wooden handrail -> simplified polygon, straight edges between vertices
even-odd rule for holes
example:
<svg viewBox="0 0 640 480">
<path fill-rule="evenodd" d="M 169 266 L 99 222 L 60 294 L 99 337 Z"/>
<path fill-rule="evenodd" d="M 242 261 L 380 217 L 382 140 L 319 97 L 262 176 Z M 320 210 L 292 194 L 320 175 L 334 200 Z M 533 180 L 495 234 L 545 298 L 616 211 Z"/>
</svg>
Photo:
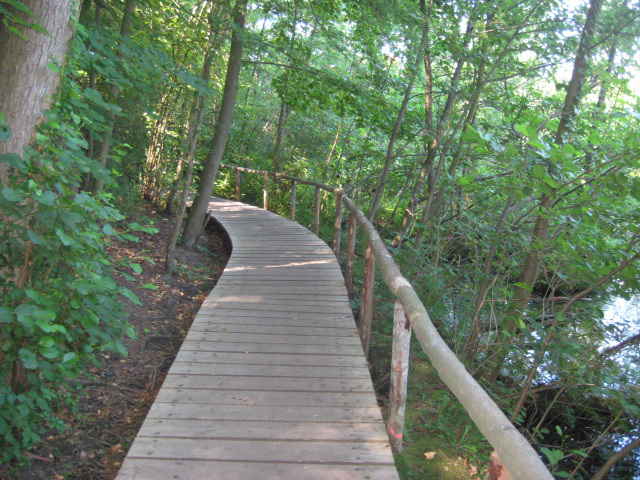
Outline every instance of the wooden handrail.
<svg viewBox="0 0 640 480">
<path fill-rule="evenodd" d="M 443 381 L 464 407 L 480 431 L 495 450 L 500 460 L 515 480 L 553 480 L 553 477 L 531 445 L 509 420 L 502 411 L 470 374 L 440 336 L 418 295 L 399 269 L 374 226 L 346 194 L 343 190 L 317 182 L 300 178 L 277 172 L 271 172 L 226 165 L 220 167 L 238 171 L 259 174 L 315 187 L 336 194 L 342 201 L 366 236 L 367 242 L 382 273 L 385 283 L 401 304 L 420 344 Z M 401 434 L 395 430 L 389 434 L 401 439 Z"/>
</svg>

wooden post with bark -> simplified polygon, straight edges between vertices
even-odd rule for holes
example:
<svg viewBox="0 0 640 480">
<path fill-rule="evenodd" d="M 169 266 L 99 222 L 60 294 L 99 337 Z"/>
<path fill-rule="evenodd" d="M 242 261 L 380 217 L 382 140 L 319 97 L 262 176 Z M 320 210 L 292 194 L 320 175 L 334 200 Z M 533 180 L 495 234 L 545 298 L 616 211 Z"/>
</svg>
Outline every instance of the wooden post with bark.
<svg viewBox="0 0 640 480">
<path fill-rule="evenodd" d="M 264 173 L 263 197 L 263 208 L 268 211 L 268 174 Z"/>
<path fill-rule="evenodd" d="M 315 191 L 314 204 L 314 213 L 313 230 L 315 235 L 317 236 L 319 235 L 320 213 L 321 195 L 321 191 L 320 187 L 316 187 Z"/>
<path fill-rule="evenodd" d="M 291 221 L 295 221 L 296 219 L 296 190 L 297 186 L 296 181 L 292 181 L 291 186 L 291 198 L 290 203 L 291 201 L 290 212 L 290 217 Z"/>
<path fill-rule="evenodd" d="M 235 195 L 236 201 L 240 202 L 241 200 L 241 184 L 240 173 L 237 169 L 235 172 L 235 191 L 236 191 Z"/>
<path fill-rule="evenodd" d="M 514 479 L 500 459 L 496 451 L 493 451 L 490 456 L 489 480 L 514 480 Z"/>
<path fill-rule="evenodd" d="M 342 199 L 343 193 L 336 194 L 336 214 L 334 228 L 334 236 L 333 251 L 339 261 L 340 248 L 341 246 L 342 224 L 342 214 L 343 206 Z"/>
<path fill-rule="evenodd" d="M 375 267 L 375 258 L 373 254 L 371 243 L 368 241 L 365 252 L 365 266 L 363 290 L 359 324 L 359 331 L 362 344 L 366 358 L 369 352 L 371 337 L 371 328 L 373 312 L 374 279 Z"/>
<path fill-rule="evenodd" d="M 392 356 L 390 377 L 389 410 L 387 426 L 387 430 L 392 449 L 397 452 L 402 450 L 403 431 L 407 394 L 411 329 L 411 324 L 400 301 L 396 300 L 394 307 Z"/>
<path fill-rule="evenodd" d="M 347 257 L 345 267 L 345 282 L 349 298 L 351 299 L 353 295 L 353 268 L 355 253 L 356 227 L 356 219 L 354 214 L 350 212 L 348 226 L 347 251 Z"/>
</svg>

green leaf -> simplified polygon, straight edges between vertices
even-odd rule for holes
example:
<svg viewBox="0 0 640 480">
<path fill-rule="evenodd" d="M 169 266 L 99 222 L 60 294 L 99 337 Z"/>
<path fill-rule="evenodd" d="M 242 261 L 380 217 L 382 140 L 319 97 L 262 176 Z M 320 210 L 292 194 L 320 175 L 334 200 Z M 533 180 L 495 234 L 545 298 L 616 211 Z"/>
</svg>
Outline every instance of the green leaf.
<svg viewBox="0 0 640 480">
<path fill-rule="evenodd" d="M 557 188 L 559 187 L 559 184 L 552 178 L 548 176 L 547 175 L 544 179 L 544 182 L 552 188 L 556 189 Z"/>
<path fill-rule="evenodd" d="M 63 245 L 68 246 L 72 245 L 74 242 L 74 240 L 59 229 L 56 229 L 56 234 L 62 243 Z"/>
<path fill-rule="evenodd" d="M 42 245 L 46 244 L 46 240 L 38 234 L 37 233 L 30 230 L 27 230 L 27 235 L 32 243 L 33 243 L 37 245 Z"/>
<path fill-rule="evenodd" d="M 7 153 L 0 155 L 0 163 L 4 163 L 10 167 L 15 167 L 19 168 L 24 166 L 24 163 L 22 159 L 19 154 L 13 153 Z"/>
<path fill-rule="evenodd" d="M 461 136 L 461 141 L 474 143 L 477 142 L 480 137 L 478 133 L 476 131 L 471 125 L 467 125 L 467 127 L 463 134 Z"/>
<path fill-rule="evenodd" d="M 45 194 L 35 196 L 34 199 L 39 203 L 45 205 L 50 206 L 54 204 L 57 198 L 57 195 L 50 191 L 48 191 L 44 193 Z"/>
<path fill-rule="evenodd" d="M 128 289 L 123 287 L 122 289 L 121 287 L 120 294 L 122 295 L 128 299 L 133 303 L 138 306 L 142 306 L 142 304 L 138 298 L 132 291 Z"/>
<path fill-rule="evenodd" d="M 64 355 L 62 361 L 65 364 L 77 363 L 78 359 L 77 354 L 73 352 L 69 352 Z"/>
<path fill-rule="evenodd" d="M 116 339 L 113 345 L 115 351 L 124 357 L 128 357 L 128 352 L 126 347 L 123 342 L 118 339 Z"/>
<path fill-rule="evenodd" d="M 130 263 L 129 265 L 136 274 L 140 274 L 142 272 L 142 268 L 140 264 L 134 263 Z"/>
<path fill-rule="evenodd" d="M 45 336 L 40 339 L 39 344 L 44 348 L 53 347 L 51 346 L 55 345 L 55 341 L 52 337 L 46 336 Z"/>
<path fill-rule="evenodd" d="M 545 447 L 541 447 L 540 449 L 545 455 L 549 461 L 551 465 L 551 466 L 555 466 L 558 462 L 564 458 L 564 454 L 561 450 L 553 449 L 549 449 Z"/>
<path fill-rule="evenodd" d="M 2 3 L 8 3 L 8 4 L 13 6 L 17 10 L 28 15 L 29 16 L 33 17 L 34 15 L 31 11 L 25 4 L 18 0 L 2 0 Z"/>
<path fill-rule="evenodd" d="M 3 323 L 11 323 L 14 319 L 14 315 L 12 311 L 8 308 L 0 306 L 0 324 Z"/>
<path fill-rule="evenodd" d="M 517 281 L 514 285 L 518 287 L 522 288 L 530 292 L 534 291 L 533 290 L 532 287 L 524 283 L 518 282 Z"/>
<path fill-rule="evenodd" d="M 21 348 L 18 353 L 21 360 L 25 368 L 32 370 L 37 368 L 38 364 L 37 356 L 30 350 L 26 348 Z"/>
<path fill-rule="evenodd" d="M 105 233 L 107 235 L 113 235 L 118 233 L 112 228 L 111 224 L 107 223 L 105 223 L 102 228 L 104 234 Z"/>
<path fill-rule="evenodd" d="M 52 326 L 50 322 L 50 318 L 42 317 L 36 317 L 35 320 L 35 324 L 43 331 L 47 333 L 51 333 L 52 331 Z"/>
<path fill-rule="evenodd" d="M 142 288 L 153 290 L 158 290 L 159 287 L 150 283 L 149 283 L 142 285 Z"/>
<path fill-rule="evenodd" d="M 527 126 L 520 124 L 516 124 L 515 127 L 516 131 L 527 137 L 528 137 L 529 132 Z"/>
<path fill-rule="evenodd" d="M 533 168 L 533 174 L 536 178 L 541 179 L 545 178 L 546 174 L 546 168 L 541 165 L 535 165 Z"/>
<path fill-rule="evenodd" d="M 39 351 L 42 356 L 48 359 L 53 359 L 58 357 L 59 356 L 59 352 L 56 348 L 52 347 L 48 347 L 46 348 L 40 348 Z"/>
<path fill-rule="evenodd" d="M 78 193 L 74 198 L 74 203 L 77 205 L 83 205 L 83 204 L 88 202 L 91 198 L 88 194 L 82 193 Z"/>
<path fill-rule="evenodd" d="M 11 131 L 9 127 L 4 123 L 3 119 L 0 119 L 0 141 L 6 142 L 9 139 L 11 135 Z"/>
<path fill-rule="evenodd" d="M 6 187 L 2 189 L 2 196 L 7 200 L 11 202 L 18 202 L 22 201 L 23 197 L 19 195 L 16 191 L 9 187 Z"/>
</svg>

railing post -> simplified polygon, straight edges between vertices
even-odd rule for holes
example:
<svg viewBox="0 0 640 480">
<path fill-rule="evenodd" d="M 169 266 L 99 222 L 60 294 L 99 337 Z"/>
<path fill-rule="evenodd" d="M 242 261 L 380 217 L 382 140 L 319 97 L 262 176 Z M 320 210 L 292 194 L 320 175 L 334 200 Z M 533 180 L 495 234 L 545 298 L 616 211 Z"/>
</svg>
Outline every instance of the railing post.
<svg viewBox="0 0 640 480">
<path fill-rule="evenodd" d="M 407 393 L 411 331 L 411 324 L 400 301 L 396 300 L 394 305 L 392 353 L 390 379 L 389 406 L 387 429 L 392 449 L 397 452 L 402 450 L 403 431 Z"/>
<path fill-rule="evenodd" d="M 296 181 L 292 181 L 291 186 L 291 210 L 290 217 L 291 221 L 295 221 L 296 217 L 296 185 L 297 185 Z"/>
<path fill-rule="evenodd" d="M 370 242 L 367 242 L 365 253 L 365 262 L 364 281 L 359 326 L 359 332 L 365 356 L 368 357 L 370 345 L 372 316 L 373 314 L 373 299 L 375 264 L 375 259 Z"/>
<path fill-rule="evenodd" d="M 343 196 L 341 192 L 336 195 L 336 215 L 334 229 L 334 238 L 333 249 L 334 253 L 339 261 L 339 257 L 341 244 L 342 216 L 343 204 L 342 200 Z"/>
<path fill-rule="evenodd" d="M 235 170 L 235 179 L 236 197 L 236 201 L 241 201 L 241 193 L 240 176 L 240 172 L 239 170 Z"/>
<path fill-rule="evenodd" d="M 313 230 L 316 236 L 320 235 L 319 234 L 320 212 L 321 189 L 318 187 L 315 188 L 314 212 L 314 217 Z"/>
<path fill-rule="evenodd" d="M 500 460 L 497 452 L 493 451 L 490 456 L 489 480 L 514 480 L 513 476 L 509 473 L 505 465 Z"/>
<path fill-rule="evenodd" d="M 351 299 L 353 295 L 353 268 L 355 252 L 356 226 L 356 218 L 354 214 L 350 213 L 348 224 L 347 254 L 347 256 L 345 267 L 345 282 L 349 297 Z"/>
<path fill-rule="evenodd" d="M 263 207 L 266 211 L 268 208 L 268 174 L 264 172 L 264 177 L 263 198 Z"/>
</svg>

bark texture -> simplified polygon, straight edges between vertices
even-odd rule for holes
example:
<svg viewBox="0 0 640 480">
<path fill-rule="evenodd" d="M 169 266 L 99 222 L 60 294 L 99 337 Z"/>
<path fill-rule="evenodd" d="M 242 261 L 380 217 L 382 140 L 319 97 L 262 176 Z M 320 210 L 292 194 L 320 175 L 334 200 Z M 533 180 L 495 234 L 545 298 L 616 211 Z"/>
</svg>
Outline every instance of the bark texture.
<svg viewBox="0 0 640 480">
<path fill-rule="evenodd" d="M 5 116 L 5 120 L 11 129 L 13 135 L 5 142 L 0 142 L 0 154 L 11 153 L 22 154 L 23 148 L 30 143 L 34 135 L 35 127 L 42 117 L 40 113 L 50 106 L 53 94 L 59 85 L 60 74 L 47 67 L 48 62 L 62 61 L 66 55 L 67 46 L 73 30 L 70 20 L 72 13 L 77 13 L 74 0 L 62 0 L 55 2 L 44 2 L 40 0 L 21 0 L 34 14 L 34 18 L 24 19 L 29 22 L 38 24 L 46 29 L 51 35 L 45 34 L 21 25 L 14 25 L 29 41 L 25 40 L 12 33 L 0 22 L 0 110 Z M 5 164 L 0 164 L 0 181 L 6 187 L 8 171 Z"/>
</svg>

